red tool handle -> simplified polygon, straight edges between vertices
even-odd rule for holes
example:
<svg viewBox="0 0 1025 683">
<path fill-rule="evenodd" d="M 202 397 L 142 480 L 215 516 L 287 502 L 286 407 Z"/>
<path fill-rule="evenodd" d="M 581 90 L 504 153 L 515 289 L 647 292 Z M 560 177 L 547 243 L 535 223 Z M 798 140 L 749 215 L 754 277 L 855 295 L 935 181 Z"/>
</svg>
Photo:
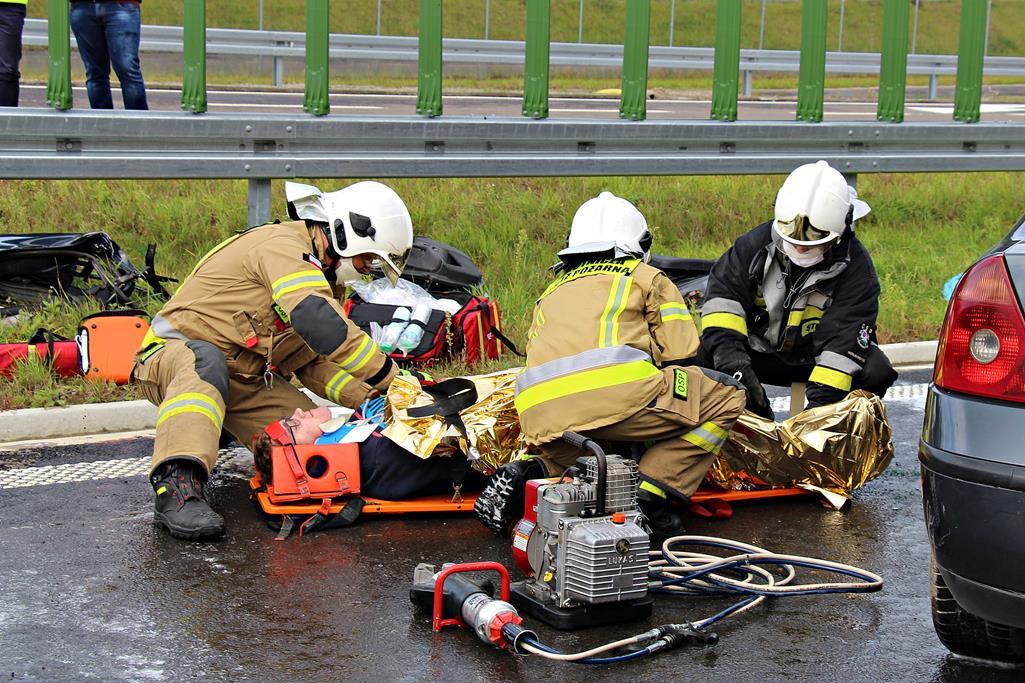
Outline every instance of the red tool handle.
<svg viewBox="0 0 1025 683">
<path fill-rule="evenodd" d="M 466 626 L 462 619 L 458 616 L 446 619 L 442 619 L 443 605 L 443 589 L 445 581 L 451 574 L 493 570 L 498 572 L 501 579 L 500 596 L 502 601 L 508 601 L 510 596 L 510 579 L 508 571 L 502 564 L 491 561 L 485 562 L 461 563 L 452 565 L 443 569 L 438 575 L 435 580 L 433 611 L 433 631 L 437 632 L 446 626 Z"/>
</svg>

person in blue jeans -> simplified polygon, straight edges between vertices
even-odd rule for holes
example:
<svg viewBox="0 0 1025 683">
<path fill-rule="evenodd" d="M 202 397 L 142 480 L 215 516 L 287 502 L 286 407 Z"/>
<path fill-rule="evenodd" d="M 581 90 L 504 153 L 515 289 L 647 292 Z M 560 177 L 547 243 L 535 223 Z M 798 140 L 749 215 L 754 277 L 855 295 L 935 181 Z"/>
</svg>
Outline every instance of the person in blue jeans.
<svg viewBox="0 0 1025 683">
<path fill-rule="evenodd" d="M 147 110 L 148 106 L 139 58 L 141 15 L 141 0 L 71 0 L 70 21 L 86 71 L 87 91 L 91 109 L 114 109 L 110 83 L 110 71 L 112 66 L 120 82 L 125 110 Z"/>
<path fill-rule="evenodd" d="M 26 11 L 26 0 L 0 0 L 0 106 L 17 107 L 19 99 L 19 82 L 20 78 L 19 65 L 22 55 L 22 34 Z"/>
</svg>

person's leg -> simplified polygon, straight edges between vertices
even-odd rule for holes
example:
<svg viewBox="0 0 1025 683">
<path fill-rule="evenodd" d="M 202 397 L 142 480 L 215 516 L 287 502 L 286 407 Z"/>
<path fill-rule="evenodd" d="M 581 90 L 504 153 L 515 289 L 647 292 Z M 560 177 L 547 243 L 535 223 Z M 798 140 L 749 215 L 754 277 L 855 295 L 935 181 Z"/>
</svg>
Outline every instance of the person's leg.
<svg viewBox="0 0 1025 683">
<path fill-rule="evenodd" d="M 205 498 L 203 488 L 216 461 L 228 390 L 228 373 L 224 355 L 208 342 L 170 340 L 161 349 L 137 362 L 132 374 L 147 399 L 159 407 L 150 478 L 156 496 L 154 521 L 178 538 L 194 539 L 218 536 L 224 533 L 224 519 L 211 509 Z"/>
<path fill-rule="evenodd" d="M 815 364 L 797 365 L 791 365 L 786 363 L 777 355 L 751 352 L 752 367 L 760 382 L 764 385 L 780 386 L 789 388 L 793 382 L 806 382 Z"/>
<path fill-rule="evenodd" d="M 25 5 L 6 3 L 0 3 L 0 106 L 14 107 L 18 106 L 19 96 L 19 84 L 20 76 L 19 67 L 22 54 L 22 34 L 26 11 Z"/>
<path fill-rule="evenodd" d="M 248 448 L 252 448 L 254 437 L 259 436 L 267 425 L 274 421 L 291 416 L 295 409 L 308 410 L 316 406 L 309 397 L 282 377 L 275 374 L 271 389 L 267 388 L 263 380 L 245 382 L 233 377 L 230 380 L 229 394 L 230 398 L 224 425 L 226 431 Z"/>
<path fill-rule="evenodd" d="M 141 25 L 140 5 L 133 2 L 102 2 L 105 38 L 113 68 L 120 82 L 125 110 L 148 110 L 148 105 L 139 57 L 139 48 Z"/>
<path fill-rule="evenodd" d="M 725 441 L 732 426 L 743 410 L 746 396 L 739 386 L 727 382 L 727 377 L 715 372 L 715 378 L 700 368 L 666 368 L 667 385 L 651 406 L 644 408 L 620 423 L 588 432 L 587 436 L 595 439 L 619 441 L 654 441 L 640 460 L 641 489 L 663 498 L 670 496 L 686 501 L 697 489 Z M 687 379 L 676 379 L 681 372 Z"/>
<path fill-rule="evenodd" d="M 104 31 L 99 13 L 104 3 L 71 2 L 70 22 L 86 72 L 86 87 L 91 109 L 112 109 L 113 105 L 110 87 L 110 61 Z"/>
</svg>

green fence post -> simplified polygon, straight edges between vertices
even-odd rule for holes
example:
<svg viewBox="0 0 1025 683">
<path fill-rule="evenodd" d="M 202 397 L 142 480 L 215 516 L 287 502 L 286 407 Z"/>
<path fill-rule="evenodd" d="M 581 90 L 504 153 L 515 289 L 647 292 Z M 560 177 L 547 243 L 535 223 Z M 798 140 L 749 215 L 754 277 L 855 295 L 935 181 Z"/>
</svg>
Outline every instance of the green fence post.
<svg viewBox="0 0 1025 683">
<path fill-rule="evenodd" d="M 329 95 L 329 0 L 307 0 L 306 5 L 307 13 L 304 111 L 318 116 L 327 114 L 330 110 Z"/>
<path fill-rule="evenodd" d="M 877 110 L 877 119 L 898 122 L 903 122 L 906 84 L 909 11 L 910 3 L 905 0 L 884 0 L 883 15 L 882 45 L 879 88 L 879 98 Z"/>
<path fill-rule="evenodd" d="M 419 66 L 418 91 L 416 109 L 418 114 L 434 117 L 441 116 L 442 109 L 442 0 L 420 0 L 419 31 Z"/>
<path fill-rule="evenodd" d="M 961 7 L 959 48 L 953 119 L 969 123 L 978 122 L 980 118 L 981 94 L 985 49 L 987 4 L 986 0 L 963 0 Z"/>
<path fill-rule="evenodd" d="M 644 120 L 646 116 L 647 80 L 650 16 L 651 5 L 649 0 L 627 0 L 626 11 L 626 23 L 624 41 L 624 59 L 623 63 L 620 110 L 620 118 L 627 118 L 633 120 Z"/>
<path fill-rule="evenodd" d="M 72 108 L 72 98 L 70 60 L 70 45 L 69 4 L 68 0 L 48 0 L 48 79 L 46 100 L 48 105 L 56 109 L 64 111 Z"/>
<path fill-rule="evenodd" d="M 814 122 L 822 122 L 823 113 L 826 39 L 828 11 L 828 0 L 803 0 L 799 80 L 796 119 Z"/>
<path fill-rule="evenodd" d="M 741 0 L 718 0 L 716 14 L 714 64 L 711 118 L 726 121 L 736 121 L 737 111 L 740 51 L 741 21 Z"/>
<path fill-rule="evenodd" d="M 527 22 L 525 51 L 524 90 L 522 115 L 536 119 L 547 118 L 549 111 L 548 101 L 549 91 L 550 22 L 551 18 L 551 0 L 527 0 Z"/>
<path fill-rule="evenodd" d="M 207 112 L 205 29 L 205 0 L 185 0 L 183 10 L 183 68 L 181 106 L 183 110 L 198 113 Z"/>
</svg>

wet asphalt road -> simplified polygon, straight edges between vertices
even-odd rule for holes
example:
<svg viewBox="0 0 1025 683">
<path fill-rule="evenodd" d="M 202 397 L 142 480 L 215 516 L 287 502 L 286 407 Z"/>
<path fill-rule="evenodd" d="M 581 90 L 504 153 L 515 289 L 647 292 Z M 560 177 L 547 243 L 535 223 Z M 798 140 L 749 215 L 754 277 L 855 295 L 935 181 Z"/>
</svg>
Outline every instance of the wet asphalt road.
<svg viewBox="0 0 1025 683">
<path fill-rule="evenodd" d="M 689 531 L 743 540 L 778 551 L 812 555 L 862 566 L 883 575 L 887 582 L 882 593 L 854 596 L 818 596 L 787 599 L 718 624 L 719 645 L 688 648 L 595 671 L 594 667 L 552 663 L 489 649 L 464 630 L 431 633 L 429 616 L 412 609 L 407 594 L 413 570 L 418 562 L 498 560 L 512 567 L 508 546 L 469 517 L 365 518 L 355 527 L 276 542 L 247 496 L 248 464 L 228 466 L 217 474 L 211 502 L 229 518 L 229 535 L 222 543 L 180 543 L 152 527 L 151 494 L 143 476 L 0 489 L 0 680 L 269 680 L 584 680 L 599 675 L 608 680 L 797 681 L 1021 681 L 1025 674 L 950 657 L 934 635 L 929 615 L 928 545 L 922 520 L 916 449 L 923 399 L 888 400 L 897 454 L 889 470 L 858 493 L 855 503 L 843 512 L 826 510 L 812 499 L 737 506 L 731 521 L 690 520 Z M 570 633 L 555 632 L 528 618 L 547 644 L 573 651 L 644 630 L 654 624 L 697 619 L 726 607 L 727 600 L 659 598 L 651 621 Z M 0 454 L 0 470 L 147 456 L 152 440 L 144 439 Z M 901 378 L 913 382 L 928 381 L 921 370 Z"/>
</svg>

